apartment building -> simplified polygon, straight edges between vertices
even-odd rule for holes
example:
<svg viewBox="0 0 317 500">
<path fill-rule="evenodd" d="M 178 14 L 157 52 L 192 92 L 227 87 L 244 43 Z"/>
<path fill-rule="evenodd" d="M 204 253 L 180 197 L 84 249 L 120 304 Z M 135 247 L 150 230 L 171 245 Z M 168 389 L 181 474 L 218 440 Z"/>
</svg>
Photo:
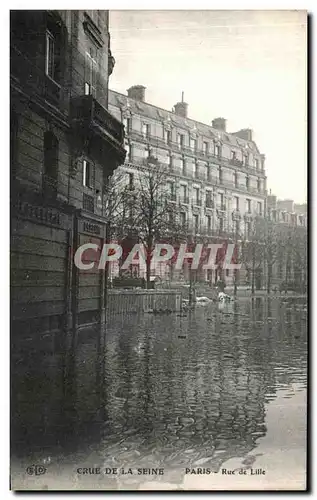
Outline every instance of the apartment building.
<svg viewBox="0 0 317 500">
<path fill-rule="evenodd" d="M 131 177 L 137 177 L 141 166 L 146 167 L 149 157 L 155 157 L 161 165 L 165 165 L 168 173 L 168 183 L 170 187 L 170 199 L 178 207 L 180 218 L 189 228 L 191 235 L 209 238 L 209 241 L 236 241 L 247 236 L 253 219 L 256 215 L 265 216 L 266 184 L 265 155 L 261 153 L 252 136 L 252 129 L 243 129 L 233 133 L 227 131 L 225 118 L 212 119 L 210 124 L 201 123 L 188 117 L 188 105 L 183 99 L 175 104 L 172 111 L 160 108 L 147 102 L 145 98 L 145 86 L 135 85 L 128 89 L 127 96 L 109 89 L 109 111 L 125 125 L 125 146 L 127 151 L 126 160 L 122 168 Z M 227 279 L 231 281 L 232 277 L 228 272 Z M 207 272 L 203 278 L 207 279 Z"/>
<path fill-rule="evenodd" d="M 267 198 L 267 215 L 270 220 L 279 223 L 284 223 L 290 225 L 294 227 L 307 227 L 307 204 L 297 204 L 292 200 L 288 199 L 282 200 L 278 200 L 276 196 L 270 193 Z"/>
<path fill-rule="evenodd" d="M 307 216 L 307 204 L 296 204 L 292 199 L 279 200 L 270 192 L 267 198 L 267 219 L 271 222 L 274 240 L 272 247 L 272 286 L 277 285 L 283 282 L 294 282 L 305 290 L 307 287 L 308 276 L 307 275 L 307 260 L 308 254 L 307 241 L 307 227 L 308 223 Z"/>
<path fill-rule="evenodd" d="M 11 100 L 11 206 L 12 222 L 11 255 L 11 309 L 14 340 L 32 339 L 45 332 L 56 332 L 56 345 L 68 338 L 68 333 L 82 324 L 101 321 L 104 316 L 104 272 L 81 273 L 73 266 L 73 255 L 80 244 L 91 241 L 101 244 L 105 237 L 106 220 L 104 209 L 105 186 L 114 169 L 125 161 L 124 126 L 108 110 L 108 81 L 115 62 L 111 53 L 107 11 L 67 11 L 30 10 L 11 12 L 11 57 L 10 78 Z M 46 338 L 55 343 L 53 335 Z"/>
</svg>

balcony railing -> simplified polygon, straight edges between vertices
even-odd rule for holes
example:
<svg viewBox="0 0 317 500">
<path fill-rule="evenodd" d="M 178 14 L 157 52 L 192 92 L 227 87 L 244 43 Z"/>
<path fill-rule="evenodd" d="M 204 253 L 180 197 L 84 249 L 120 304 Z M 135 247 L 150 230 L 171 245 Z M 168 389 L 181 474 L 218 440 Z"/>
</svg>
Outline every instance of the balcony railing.
<svg viewBox="0 0 317 500">
<path fill-rule="evenodd" d="M 180 198 L 180 203 L 183 204 L 189 204 L 189 197 L 184 197 Z"/>
<path fill-rule="evenodd" d="M 205 207 L 208 208 L 213 209 L 214 207 L 214 202 L 211 200 L 207 198 L 205 203 Z"/>
<path fill-rule="evenodd" d="M 194 206 L 202 206 L 202 200 L 200 199 L 193 199 L 193 202 L 192 202 Z"/>
<path fill-rule="evenodd" d="M 219 204 L 217 207 L 218 210 L 224 212 L 226 211 L 226 205 L 224 204 Z"/>
<path fill-rule="evenodd" d="M 105 133 L 113 138 L 122 146 L 124 139 L 124 125 L 119 121 L 91 95 L 85 95 L 83 96 L 75 97 L 72 101 L 71 114 L 72 120 L 78 122 L 83 122 L 85 123 L 99 126 Z"/>
<path fill-rule="evenodd" d="M 195 177 L 196 178 L 200 180 L 206 180 L 207 176 L 206 178 L 206 173 L 201 171 L 197 171 Z"/>
<path fill-rule="evenodd" d="M 234 159 L 230 159 L 213 153 L 197 147 L 194 149 L 187 145 L 183 145 L 177 142 L 165 140 L 163 137 L 154 135 L 147 135 L 135 130 L 131 129 L 126 133 L 130 138 L 144 142 L 157 147 L 167 148 L 178 153 L 181 151 L 187 155 L 207 161 L 215 161 L 218 163 L 224 163 L 238 168 L 247 172 L 251 170 L 258 173 L 260 175 L 264 175 L 264 170 L 258 170 L 252 165 L 245 164 L 242 160 Z"/>
</svg>

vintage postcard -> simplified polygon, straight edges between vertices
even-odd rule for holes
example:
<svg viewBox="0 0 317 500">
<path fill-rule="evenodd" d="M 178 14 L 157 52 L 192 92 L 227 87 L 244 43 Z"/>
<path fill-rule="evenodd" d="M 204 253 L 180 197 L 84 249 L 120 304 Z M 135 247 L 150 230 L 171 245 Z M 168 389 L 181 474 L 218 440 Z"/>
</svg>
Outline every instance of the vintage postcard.
<svg viewBox="0 0 317 500">
<path fill-rule="evenodd" d="M 12 10 L 10 14 L 10 112 L 11 314 L 11 490 L 83 490 L 304 491 L 307 487 L 307 200 L 307 12 L 303 10 L 150 10 Z"/>
</svg>

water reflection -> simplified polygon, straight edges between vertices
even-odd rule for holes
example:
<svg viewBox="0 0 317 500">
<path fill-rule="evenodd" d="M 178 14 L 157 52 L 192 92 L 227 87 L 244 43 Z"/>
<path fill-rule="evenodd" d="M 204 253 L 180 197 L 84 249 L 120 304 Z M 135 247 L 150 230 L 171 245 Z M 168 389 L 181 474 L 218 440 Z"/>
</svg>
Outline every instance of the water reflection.
<svg viewBox="0 0 317 500">
<path fill-rule="evenodd" d="M 285 402 L 290 396 L 290 386 L 295 393 L 306 388 L 306 364 L 307 334 L 305 305 L 288 301 L 257 299 L 244 299 L 221 306 L 214 304 L 200 308 L 186 317 L 171 316 L 134 315 L 113 319 L 107 330 L 106 340 L 103 403 L 103 420 L 97 432 L 88 431 L 69 444 L 68 453 L 87 457 L 87 448 L 95 464 L 114 467 L 164 467 L 171 474 L 183 467 L 202 466 L 218 471 L 222 463 L 232 457 L 245 455 L 256 447 L 258 439 L 266 434 L 266 405 L 275 397 L 277 390 L 286 389 Z M 76 405 L 77 423 L 89 419 L 96 409 L 95 371 L 96 345 L 95 338 L 79 344 L 76 360 Z"/>
<path fill-rule="evenodd" d="M 129 324 L 122 320 L 108 329 L 107 337 L 105 382 L 107 389 L 108 416 L 106 436 L 99 448 L 104 463 L 111 461 L 117 465 L 157 467 L 161 464 L 172 467 L 205 463 L 216 472 L 222 462 L 233 456 L 244 455 L 255 447 L 257 439 L 266 434 L 265 415 L 265 404 L 273 398 L 278 388 L 296 381 L 306 382 L 306 324 L 298 319 L 300 312 L 281 303 L 257 299 L 230 305 L 226 310 L 217 308 L 200 309 L 186 319 L 145 317 L 141 318 L 129 317 Z M 109 439 L 112 443 L 118 439 L 118 445 L 108 450 Z M 128 440 L 121 440 L 127 434 Z"/>
</svg>

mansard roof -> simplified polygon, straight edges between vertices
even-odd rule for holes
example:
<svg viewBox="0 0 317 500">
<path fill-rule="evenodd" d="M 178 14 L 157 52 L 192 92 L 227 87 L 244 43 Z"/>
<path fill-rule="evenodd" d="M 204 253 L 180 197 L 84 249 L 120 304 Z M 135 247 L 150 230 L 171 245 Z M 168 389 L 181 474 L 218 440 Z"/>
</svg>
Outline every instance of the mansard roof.
<svg viewBox="0 0 317 500">
<path fill-rule="evenodd" d="M 145 117 L 156 121 L 165 122 L 170 121 L 172 125 L 191 132 L 196 130 L 197 134 L 203 136 L 207 139 L 219 139 L 234 148 L 244 148 L 247 144 L 252 152 L 260 153 L 255 141 L 248 141 L 235 135 L 236 134 L 216 129 L 211 126 L 187 117 L 185 118 L 175 114 L 174 112 L 164 109 L 143 101 L 138 101 L 116 91 L 109 89 L 109 105 L 121 108 L 128 108 L 133 113 L 141 115 Z"/>
</svg>

